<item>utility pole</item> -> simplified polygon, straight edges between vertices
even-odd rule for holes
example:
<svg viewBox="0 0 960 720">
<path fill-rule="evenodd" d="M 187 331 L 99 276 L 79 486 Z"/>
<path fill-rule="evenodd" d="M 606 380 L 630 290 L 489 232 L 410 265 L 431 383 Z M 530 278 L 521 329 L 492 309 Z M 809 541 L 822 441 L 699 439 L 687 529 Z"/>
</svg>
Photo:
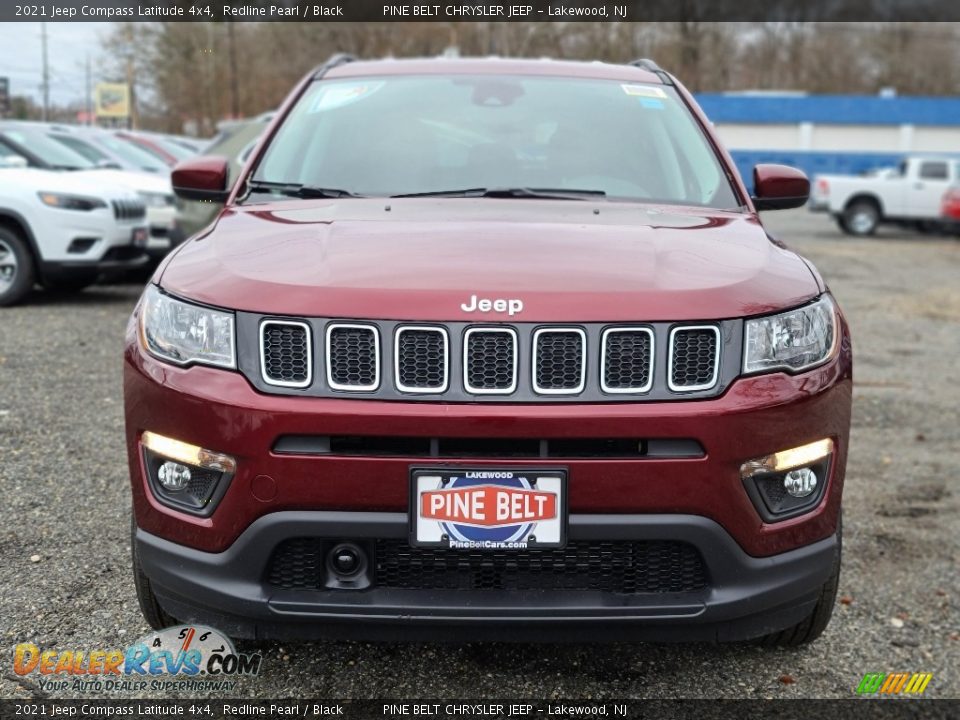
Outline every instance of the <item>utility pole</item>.
<svg viewBox="0 0 960 720">
<path fill-rule="evenodd" d="M 227 20 L 228 42 L 228 48 L 230 71 L 231 97 L 231 115 L 235 119 L 240 117 L 239 84 L 235 42 L 234 24 Z"/>
<path fill-rule="evenodd" d="M 91 75 L 91 69 L 90 56 L 88 53 L 86 57 L 85 74 L 85 101 L 86 123 L 88 126 L 92 125 L 92 98 Z"/>
<path fill-rule="evenodd" d="M 47 32 L 46 23 L 41 23 L 42 55 L 42 95 L 43 99 L 42 112 L 42 119 L 45 123 L 48 119 L 49 107 L 49 71 L 47 45 Z"/>
<path fill-rule="evenodd" d="M 134 32 L 132 21 L 125 23 L 125 35 L 126 45 L 125 49 L 126 59 L 126 80 L 128 88 L 129 98 L 129 106 L 128 129 L 136 129 L 138 124 L 136 102 L 134 56 Z"/>
</svg>

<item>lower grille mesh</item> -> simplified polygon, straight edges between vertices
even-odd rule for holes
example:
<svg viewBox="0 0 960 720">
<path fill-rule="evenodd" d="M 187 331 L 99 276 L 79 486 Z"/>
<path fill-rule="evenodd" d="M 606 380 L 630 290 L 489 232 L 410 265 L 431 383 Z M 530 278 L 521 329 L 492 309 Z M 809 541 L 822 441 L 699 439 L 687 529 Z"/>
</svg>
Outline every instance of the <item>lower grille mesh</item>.
<svg viewBox="0 0 960 720">
<path fill-rule="evenodd" d="M 483 552 L 414 548 L 403 540 L 376 540 L 374 586 L 384 588 L 438 590 L 589 590 L 620 594 L 697 592 L 707 587 L 707 574 L 701 555 L 691 544 L 673 541 L 577 541 L 559 549 Z M 285 541 L 275 550 L 267 575 L 270 585 L 291 589 L 316 589 L 323 586 L 324 541 L 316 538 L 298 538 Z"/>
</svg>

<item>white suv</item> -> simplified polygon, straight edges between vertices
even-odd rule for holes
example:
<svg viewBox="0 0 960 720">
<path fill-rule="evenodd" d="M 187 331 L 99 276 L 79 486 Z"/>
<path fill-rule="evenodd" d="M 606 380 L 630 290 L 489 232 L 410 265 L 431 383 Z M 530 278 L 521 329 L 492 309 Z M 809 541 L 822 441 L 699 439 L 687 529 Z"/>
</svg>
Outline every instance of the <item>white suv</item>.
<svg viewBox="0 0 960 720">
<path fill-rule="evenodd" d="M 149 261 L 144 249 L 148 240 L 145 203 L 136 192 L 117 185 L 100 182 L 92 183 L 90 176 L 23 167 L 25 161 L 19 156 L 4 156 L 0 146 L 0 307 L 20 301 L 38 281 L 48 287 L 79 289 L 93 282 L 106 271 L 139 267 Z"/>
<path fill-rule="evenodd" d="M 122 148 L 126 143 L 104 131 L 93 128 L 73 128 L 36 123 L 3 121 L 0 126 L 0 152 L 17 153 L 25 159 L 29 167 L 67 171 L 90 176 L 89 180 L 98 185 L 104 182 L 127 187 L 137 192 L 147 207 L 148 242 L 146 249 L 149 256 L 157 262 L 175 246 L 172 239 L 176 211 L 175 200 L 168 173 L 158 174 L 121 169 L 103 152 L 99 151 L 96 142 L 109 142 L 111 147 Z M 137 148 L 130 146 L 132 153 L 139 152 Z"/>
</svg>

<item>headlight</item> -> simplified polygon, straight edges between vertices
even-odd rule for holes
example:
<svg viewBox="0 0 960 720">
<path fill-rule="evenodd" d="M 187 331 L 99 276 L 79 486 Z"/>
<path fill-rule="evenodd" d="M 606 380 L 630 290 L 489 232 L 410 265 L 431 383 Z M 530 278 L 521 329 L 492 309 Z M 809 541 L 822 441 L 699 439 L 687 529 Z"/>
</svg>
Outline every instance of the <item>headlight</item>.
<svg viewBox="0 0 960 720">
<path fill-rule="evenodd" d="M 771 316 L 747 320 L 745 326 L 745 340 L 744 373 L 754 373 L 782 369 L 793 372 L 804 370 L 824 362 L 832 356 L 837 343 L 837 326 L 835 305 L 828 295 L 824 295 L 813 303 L 797 309 Z"/>
<path fill-rule="evenodd" d="M 107 207 L 106 203 L 101 199 L 67 194 L 47 192 L 39 192 L 38 195 L 42 202 L 48 206 L 61 209 L 81 211 L 90 211 L 99 208 L 103 208 Z"/>
<path fill-rule="evenodd" d="M 140 333 L 141 341 L 146 350 L 160 359 L 182 365 L 193 362 L 235 369 L 234 317 L 232 313 L 216 310 L 181 301 L 165 294 L 155 285 L 149 285 L 144 294 L 140 316 Z"/>
<path fill-rule="evenodd" d="M 142 191 L 137 193 L 139 197 L 143 200 L 147 207 L 160 208 L 174 205 L 174 196 L 169 194 L 152 192 L 144 192 Z"/>
</svg>

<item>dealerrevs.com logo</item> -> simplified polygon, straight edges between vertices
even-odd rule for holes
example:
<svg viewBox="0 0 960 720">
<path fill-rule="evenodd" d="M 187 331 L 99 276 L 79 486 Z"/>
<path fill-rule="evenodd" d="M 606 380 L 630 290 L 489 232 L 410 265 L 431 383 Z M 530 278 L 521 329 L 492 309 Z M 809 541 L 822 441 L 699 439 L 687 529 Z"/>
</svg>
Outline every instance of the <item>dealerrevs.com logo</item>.
<svg viewBox="0 0 960 720">
<path fill-rule="evenodd" d="M 94 649 L 42 650 L 33 643 L 19 643 L 14 650 L 13 671 L 20 676 L 36 675 L 38 684 L 42 691 L 108 692 L 190 690 L 231 692 L 236 686 L 236 677 L 258 675 L 262 660 L 261 654 L 238 654 L 231 640 L 214 628 L 196 625 L 182 625 L 147 634 L 125 649 Z"/>
</svg>

